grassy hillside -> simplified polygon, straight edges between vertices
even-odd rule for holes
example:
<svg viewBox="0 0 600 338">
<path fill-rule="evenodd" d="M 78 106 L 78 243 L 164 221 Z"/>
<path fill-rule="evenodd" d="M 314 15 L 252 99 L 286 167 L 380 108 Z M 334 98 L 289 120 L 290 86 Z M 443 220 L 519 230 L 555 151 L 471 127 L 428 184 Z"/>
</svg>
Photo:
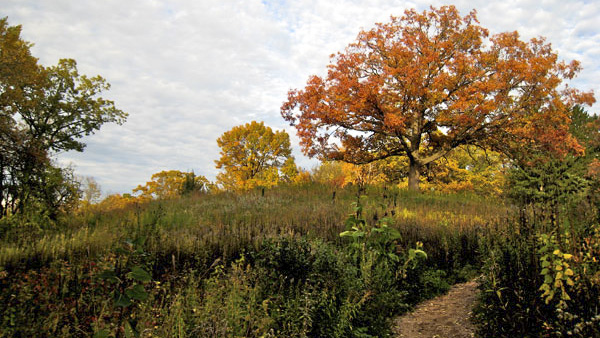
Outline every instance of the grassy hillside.
<svg viewBox="0 0 600 338">
<path fill-rule="evenodd" d="M 283 235 L 319 238 L 336 243 L 340 241 L 339 234 L 344 228 L 344 222 L 357 199 L 355 188 L 336 189 L 329 186 L 315 184 L 296 187 L 279 186 L 264 192 L 259 189 L 240 194 L 233 193 L 203 194 L 168 200 L 159 200 L 115 211 L 99 211 L 82 214 L 67 215 L 58 225 L 31 224 L 10 227 L 10 223 L 6 222 L 0 256 L 0 265 L 7 269 L 19 269 L 43 265 L 57 259 L 73 259 L 105 253 L 124 240 L 142 236 L 148 238 L 144 249 L 157 255 L 175 254 L 177 258 L 193 254 L 206 253 L 211 257 L 217 255 L 225 259 L 236 257 L 241 249 L 258 246 L 264 239 Z M 404 190 L 396 190 L 373 187 L 368 189 L 363 200 L 366 218 L 372 223 L 380 217 L 391 217 L 394 225 L 403 232 L 406 241 L 422 240 L 426 242 L 441 234 L 468 234 L 510 217 L 510 210 L 502 201 L 466 194 L 417 194 Z"/>
<path fill-rule="evenodd" d="M 414 194 L 403 190 L 370 187 L 359 201 L 356 187 L 336 189 L 326 185 L 309 184 L 302 186 L 278 187 L 264 191 L 259 189 L 242 194 L 225 193 L 196 195 L 175 199 L 154 201 L 114 211 L 93 210 L 68 216 L 54 224 L 17 224 L 16 220 L 4 219 L 1 228 L 3 234 L 0 249 L 0 301 L 8 305 L 1 316 L 0 336 L 30 336 L 34 334 L 52 336 L 152 336 L 302 336 L 355 337 L 380 336 L 388 331 L 388 318 L 407 309 L 417 302 L 447 289 L 449 283 L 469 277 L 481 263 L 480 239 L 514 212 L 498 200 L 469 195 Z M 361 228 L 352 237 L 342 238 L 338 234 L 353 227 Z M 421 247 L 427 255 L 427 260 L 416 254 Z M 362 211 L 355 209 L 357 201 Z"/>
</svg>

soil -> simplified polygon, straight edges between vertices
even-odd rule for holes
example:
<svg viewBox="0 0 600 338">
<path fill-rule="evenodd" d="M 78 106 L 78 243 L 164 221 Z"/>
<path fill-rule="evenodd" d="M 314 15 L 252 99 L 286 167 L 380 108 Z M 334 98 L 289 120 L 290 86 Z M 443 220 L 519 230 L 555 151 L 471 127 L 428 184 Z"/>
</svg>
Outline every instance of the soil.
<svg viewBox="0 0 600 338">
<path fill-rule="evenodd" d="M 454 285 L 447 294 L 438 297 L 422 303 L 417 306 L 414 311 L 397 318 L 394 322 L 394 329 L 395 337 L 400 338 L 468 338 L 475 337 L 475 326 L 470 320 L 473 308 L 476 302 L 478 293 L 476 280 L 470 282 Z"/>
</svg>

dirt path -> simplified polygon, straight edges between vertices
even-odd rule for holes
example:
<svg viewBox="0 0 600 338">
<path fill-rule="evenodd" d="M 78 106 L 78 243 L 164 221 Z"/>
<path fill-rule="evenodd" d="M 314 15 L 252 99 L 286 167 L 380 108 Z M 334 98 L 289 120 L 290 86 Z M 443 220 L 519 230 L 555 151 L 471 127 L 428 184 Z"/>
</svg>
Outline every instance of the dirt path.
<svg viewBox="0 0 600 338">
<path fill-rule="evenodd" d="M 395 337 L 410 338 L 468 338 L 475 337 L 474 333 L 475 328 L 469 319 L 477 298 L 477 281 L 473 281 L 453 286 L 447 294 L 430 300 L 418 305 L 413 312 L 407 314 L 397 318 L 394 323 L 394 329 Z"/>
</svg>

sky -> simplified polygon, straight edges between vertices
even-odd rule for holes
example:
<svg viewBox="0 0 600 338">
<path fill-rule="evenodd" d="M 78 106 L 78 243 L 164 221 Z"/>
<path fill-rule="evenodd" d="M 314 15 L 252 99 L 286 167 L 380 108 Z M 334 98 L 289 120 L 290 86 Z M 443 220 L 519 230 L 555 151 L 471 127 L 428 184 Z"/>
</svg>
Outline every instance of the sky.
<svg viewBox="0 0 600 338">
<path fill-rule="evenodd" d="M 113 86 L 101 96 L 113 100 L 118 108 L 130 114 L 124 126 L 105 124 L 99 132 L 83 139 L 87 146 L 84 152 L 68 152 L 57 155 L 57 163 L 74 167 L 76 175 L 94 177 L 105 194 L 128 192 L 149 180 L 152 174 L 164 170 L 192 171 L 213 181 L 218 173 L 214 163 L 219 157 L 218 137 L 235 126 L 257 120 L 277 130 L 286 130 L 290 135 L 297 164 L 309 170 L 319 162 L 301 155 L 295 131 L 281 118 L 280 109 L 290 89 L 303 88 L 310 74 L 324 75 L 331 54 L 341 51 L 355 40 L 359 31 L 371 29 L 378 22 L 388 22 L 391 15 L 400 16 L 408 9 L 427 10 L 430 6 L 455 5 L 464 16 L 475 8 L 480 22 L 491 34 L 517 30 L 523 39 L 544 36 L 564 61 L 579 60 L 584 70 L 569 85 L 584 90 L 600 91 L 600 1 L 594 0 L 487 0 L 446 2 L 413 0 L 168 0 L 0 0 L 0 17 L 7 16 L 10 25 L 22 25 L 22 37 L 33 44 L 32 53 L 44 67 L 54 65 L 62 58 L 75 58 L 80 74 L 103 76 Z M 587 110 L 598 114 L 599 103 Z"/>
</svg>

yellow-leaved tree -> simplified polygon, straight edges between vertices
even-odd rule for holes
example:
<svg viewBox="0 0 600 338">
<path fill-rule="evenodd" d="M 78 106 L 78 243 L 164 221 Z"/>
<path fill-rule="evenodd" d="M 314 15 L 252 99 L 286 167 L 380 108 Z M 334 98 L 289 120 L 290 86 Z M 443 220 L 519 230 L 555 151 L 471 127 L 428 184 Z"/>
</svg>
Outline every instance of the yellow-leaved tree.
<svg viewBox="0 0 600 338">
<path fill-rule="evenodd" d="M 340 161 L 325 161 L 313 170 L 313 180 L 317 182 L 330 185 L 336 187 L 343 187 L 349 184 L 357 185 L 361 186 L 366 185 L 374 185 L 388 183 L 387 178 L 383 172 L 380 163 L 381 161 L 359 165 Z"/>
<path fill-rule="evenodd" d="M 150 181 L 147 182 L 144 186 L 140 185 L 133 190 L 133 193 L 138 195 L 141 199 L 164 199 L 171 198 L 193 192 L 204 192 L 208 190 L 210 182 L 203 176 L 201 175 L 196 176 L 193 172 L 183 172 L 176 170 L 170 170 L 168 171 L 163 171 L 153 174 Z"/>
<path fill-rule="evenodd" d="M 471 191 L 486 195 L 497 195 L 501 194 L 506 183 L 506 170 L 509 165 L 509 160 L 504 156 L 499 153 L 492 151 L 487 151 L 477 147 L 471 146 L 461 146 L 437 162 L 429 166 L 423 176 L 423 188 L 446 192 Z"/>
<path fill-rule="evenodd" d="M 274 131 L 262 122 L 253 121 L 244 125 L 237 126 L 226 132 L 216 140 L 221 150 L 221 158 L 216 161 L 216 168 L 225 170 L 217 175 L 217 183 L 226 190 L 244 190 L 259 186 L 266 187 L 271 187 L 282 181 L 293 182 L 294 176 L 298 174 L 291 152 L 289 136 L 285 131 Z"/>
<path fill-rule="evenodd" d="M 117 210 L 121 210 L 135 205 L 141 202 L 144 202 L 144 200 L 135 197 L 130 194 L 111 194 L 98 203 L 92 206 L 92 210 L 95 210 L 103 212 L 113 212 Z"/>
</svg>

